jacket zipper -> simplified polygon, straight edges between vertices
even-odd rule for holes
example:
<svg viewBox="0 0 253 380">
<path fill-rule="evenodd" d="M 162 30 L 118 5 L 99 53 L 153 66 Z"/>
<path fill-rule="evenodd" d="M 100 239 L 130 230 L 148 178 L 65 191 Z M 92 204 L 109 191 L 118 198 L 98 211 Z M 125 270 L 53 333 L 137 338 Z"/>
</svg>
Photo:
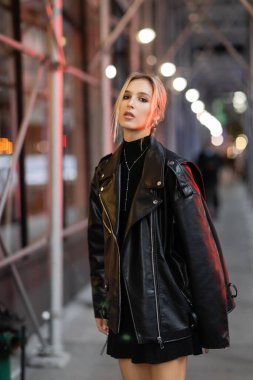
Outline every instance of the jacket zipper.
<svg viewBox="0 0 253 380">
<path fill-rule="evenodd" d="M 193 306 L 192 302 L 189 298 L 181 288 L 179 288 L 181 293 L 184 297 L 190 306 Z"/>
<path fill-rule="evenodd" d="M 102 205 L 104 211 L 106 215 L 110 225 L 111 231 L 110 231 L 115 241 L 117 248 L 119 260 L 118 273 L 119 291 L 119 313 L 118 328 L 118 332 L 119 332 L 121 316 L 121 292 L 120 275 L 120 257 L 119 250 L 118 246 L 117 239 L 113 231 L 113 230 L 110 218 L 105 206 L 102 200 L 100 193 L 99 194 L 99 198 Z M 104 220 L 103 223 L 105 224 Z"/>
<path fill-rule="evenodd" d="M 172 221 L 171 233 L 170 244 L 170 254 L 173 254 L 174 236 L 174 226 L 176 222 L 175 219 L 174 215 L 173 214 Z M 181 288 L 179 288 L 179 289 L 181 293 L 184 297 L 190 306 L 192 306 L 192 303 L 190 299 L 189 298 Z"/>
<path fill-rule="evenodd" d="M 153 229 L 153 222 L 152 213 L 150 217 L 151 223 L 151 247 L 152 265 L 153 279 L 154 283 L 155 299 L 156 313 L 157 325 L 158 335 L 157 340 L 160 347 L 162 350 L 164 347 L 164 346 L 161 335 L 160 324 L 160 319 L 158 302 L 157 287 L 156 275 L 155 270 L 155 253 L 154 248 Z"/>
<path fill-rule="evenodd" d="M 109 228 L 105 222 L 104 220 L 103 223 L 105 227 L 109 234 L 113 233 L 112 232 L 110 228 Z"/>
<path fill-rule="evenodd" d="M 129 306 L 132 318 L 133 323 L 136 336 L 137 342 L 138 340 L 138 336 L 136 327 L 134 319 L 131 305 L 130 300 L 128 289 L 126 285 L 125 279 L 124 278 L 124 282 L 127 295 L 128 299 Z"/>
</svg>

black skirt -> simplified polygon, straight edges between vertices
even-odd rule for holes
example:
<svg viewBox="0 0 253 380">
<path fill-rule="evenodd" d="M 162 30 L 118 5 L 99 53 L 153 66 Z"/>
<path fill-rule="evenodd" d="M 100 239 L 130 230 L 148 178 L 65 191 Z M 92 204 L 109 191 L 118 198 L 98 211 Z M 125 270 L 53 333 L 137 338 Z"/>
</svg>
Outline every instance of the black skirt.
<svg viewBox="0 0 253 380">
<path fill-rule="evenodd" d="M 181 357 L 191 355 L 197 355 L 202 354 L 202 349 L 199 341 L 197 332 L 193 330 L 193 336 L 171 342 L 165 343 L 163 350 L 158 343 L 153 343 L 139 344 L 136 337 L 126 292 L 122 285 L 122 298 L 120 329 L 119 333 L 115 334 L 110 330 L 109 332 L 107 348 L 107 354 L 118 359 L 128 358 L 134 363 L 142 363 L 157 364 L 169 361 Z"/>
</svg>

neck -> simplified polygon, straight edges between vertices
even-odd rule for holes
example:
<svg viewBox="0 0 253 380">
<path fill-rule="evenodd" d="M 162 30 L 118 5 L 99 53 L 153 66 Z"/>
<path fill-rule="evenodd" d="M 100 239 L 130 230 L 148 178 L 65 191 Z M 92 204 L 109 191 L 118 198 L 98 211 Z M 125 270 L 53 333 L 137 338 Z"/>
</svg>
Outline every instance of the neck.
<svg viewBox="0 0 253 380">
<path fill-rule="evenodd" d="M 150 130 L 133 131 L 124 129 L 123 136 L 124 136 L 124 140 L 128 142 L 134 141 L 145 137 L 150 135 Z"/>
</svg>

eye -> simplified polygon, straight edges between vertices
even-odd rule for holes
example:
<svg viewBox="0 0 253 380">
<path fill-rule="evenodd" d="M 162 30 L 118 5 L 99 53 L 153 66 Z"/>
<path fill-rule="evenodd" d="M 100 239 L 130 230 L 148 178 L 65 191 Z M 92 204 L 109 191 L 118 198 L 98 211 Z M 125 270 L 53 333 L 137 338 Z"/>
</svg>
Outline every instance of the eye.
<svg viewBox="0 0 253 380">
<path fill-rule="evenodd" d="M 126 100 L 130 98 L 130 96 L 128 95 L 124 95 L 123 98 L 123 100 Z"/>
<path fill-rule="evenodd" d="M 144 103 L 148 102 L 148 99 L 144 98 L 145 97 L 140 97 L 139 100 Z"/>
</svg>

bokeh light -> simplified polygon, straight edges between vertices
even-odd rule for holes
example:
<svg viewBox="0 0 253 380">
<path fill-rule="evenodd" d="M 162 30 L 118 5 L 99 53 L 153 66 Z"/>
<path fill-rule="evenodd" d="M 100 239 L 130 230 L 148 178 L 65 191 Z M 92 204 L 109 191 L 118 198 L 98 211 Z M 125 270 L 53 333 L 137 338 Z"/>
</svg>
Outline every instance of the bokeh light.
<svg viewBox="0 0 253 380">
<path fill-rule="evenodd" d="M 200 95 L 198 90 L 191 88 L 193 89 L 188 89 L 185 94 L 185 96 L 187 100 L 188 101 L 192 103 L 197 101 L 198 100 Z"/>
<path fill-rule="evenodd" d="M 155 39 L 156 35 L 155 31 L 151 28 L 143 28 L 145 29 L 141 29 L 137 34 L 137 41 L 143 44 L 147 44 L 151 42 Z"/>
<path fill-rule="evenodd" d="M 115 66 L 113 65 L 108 65 L 105 70 L 105 74 L 107 78 L 112 79 L 116 76 L 117 72 L 117 70 Z"/>
<path fill-rule="evenodd" d="M 176 66 L 174 64 L 169 62 L 166 62 L 161 65 L 160 70 L 161 74 L 165 77 L 169 77 L 174 75 L 176 71 Z"/>
<path fill-rule="evenodd" d="M 176 91 L 180 92 L 184 90 L 186 88 L 187 84 L 187 80 L 185 78 L 181 77 L 178 77 L 173 80 L 173 87 Z"/>
</svg>

